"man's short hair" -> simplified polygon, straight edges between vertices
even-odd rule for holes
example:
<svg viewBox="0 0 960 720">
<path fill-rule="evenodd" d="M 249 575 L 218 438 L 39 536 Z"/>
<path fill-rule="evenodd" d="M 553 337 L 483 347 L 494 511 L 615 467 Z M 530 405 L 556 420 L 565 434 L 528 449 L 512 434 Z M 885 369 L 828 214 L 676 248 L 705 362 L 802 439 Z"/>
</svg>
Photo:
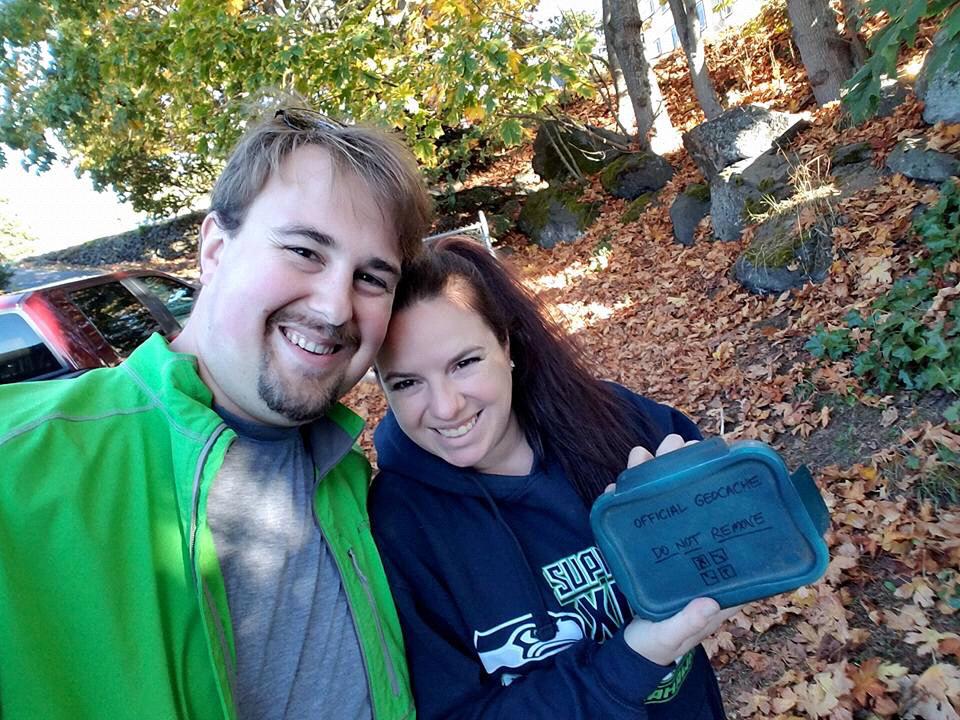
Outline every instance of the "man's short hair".
<svg viewBox="0 0 960 720">
<path fill-rule="evenodd" d="M 405 263 L 418 254 L 430 222 L 431 202 L 415 160 L 407 148 L 386 132 L 369 127 L 342 124 L 307 108 L 286 107 L 277 110 L 271 118 L 251 128 L 234 149 L 212 191 L 210 211 L 217 213 L 219 226 L 231 235 L 240 229 L 251 205 L 272 175 L 277 172 L 283 160 L 299 147 L 314 144 L 330 152 L 336 172 L 350 171 L 365 183 L 373 194 L 386 220 L 397 234 L 401 258 Z"/>
</svg>

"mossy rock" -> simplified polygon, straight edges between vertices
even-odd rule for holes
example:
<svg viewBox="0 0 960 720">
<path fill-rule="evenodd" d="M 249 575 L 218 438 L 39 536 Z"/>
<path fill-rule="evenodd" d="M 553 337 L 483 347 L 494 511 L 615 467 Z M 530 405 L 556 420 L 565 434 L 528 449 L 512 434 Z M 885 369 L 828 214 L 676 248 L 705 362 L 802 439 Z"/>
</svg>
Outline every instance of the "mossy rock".
<svg viewBox="0 0 960 720">
<path fill-rule="evenodd" d="M 771 201 L 763 197 L 751 197 L 747 196 L 744 200 L 743 219 L 747 222 L 754 222 L 756 217 L 763 215 L 771 208 Z"/>
<path fill-rule="evenodd" d="M 621 220 L 622 224 L 627 224 L 638 220 L 649 205 L 656 197 L 657 193 L 645 193 L 630 203 Z"/>
<path fill-rule="evenodd" d="M 585 175 L 591 175 L 600 171 L 623 153 L 621 149 L 629 145 L 631 138 L 595 127 L 589 126 L 585 130 L 566 127 L 556 121 L 550 120 L 541 124 L 534 141 L 532 165 L 535 172 L 552 185 L 561 184 L 570 180 L 571 176 L 567 163 L 572 162 L 579 172 Z M 553 142 L 561 142 L 565 153 L 562 158 Z"/>
<path fill-rule="evenodd" d="M 688 186 L 683 192 L 686 195 L 702 202 L 710 202 L 711 194 L 709 185 L 701 183 L 696 183 Z"/>
<path fill-rule="evenodd" d="M 835 169 L 841 167 L 861 163 L 871 159 L 873 155 L 871 146 L 866 142 L 859 142 L 839 147 L 834 149 L 831 153 L 831 168 Z"/>
<path fill-rule="evenodd" d="M 778 184 L 777 180 L 770 178 L 763 178 L 760 182 L 756 188 L 762 193 L 768 194 L 774 191 Z"/>
<path fill-rule="evenodd" d="M 503 214 L 491 214 L 486 216 L 490 235 L 494 238 L 501 238 L 515 227 L 515 222 L 510 215 Z"/>
<path fill-rule="evenodd" d="M 601 183 L 605 190 L 616 197 L 633 200 L 644 194 L 660 190 L 672 177 L 673 169 L 664 159 L 652 152 L 646 151 L 621 156 L 608 165 L 599 175 Z"/>
<path fill-rule="evenodd" d="M 797 251 L 804 242 L 809 239 L 809 233 L 801 233 L 793 235 L 786 229 L 778 227 L 775 232 L 762 238 L 755 239 L 744 252 L 744 256 L 754 267 L 781 268 L 786 267 L 797 259 Z"/>
<path fill-rule="evenodd" d="M 565 186 L 558 188 L 549 188 L 529 194 L 518 218 L 518 228 L 533 241 L 546 248 L 551 248 L 559 242 L 572 242 L 581 236 L 586 228 L 596 220 L 600 207 L 598 203 L 589 203 L 579 200 L 583 189 L 578 186 Z"/>
</svg>

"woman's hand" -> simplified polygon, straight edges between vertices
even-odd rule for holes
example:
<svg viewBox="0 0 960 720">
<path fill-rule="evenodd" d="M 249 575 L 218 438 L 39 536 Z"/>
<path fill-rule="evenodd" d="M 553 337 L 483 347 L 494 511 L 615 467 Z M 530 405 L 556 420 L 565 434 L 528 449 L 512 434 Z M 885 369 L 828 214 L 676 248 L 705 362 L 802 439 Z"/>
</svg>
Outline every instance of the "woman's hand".
<svg viewBox="0 0 960 720">
<path fill-rule="evenodd" d="M 633 650 L 656 664 L 668 665 L 714 633 L 724 621 L 739 611 L 739 607 L 721 609 L 716 601 L 710 598 L 696 598 L 677 614 L 663 621 L 656 622 L 635 618 L 627 625 L 624 635 L 626 642 Z M 661 443 L 656 452 L 656 457 L 699 441 L 685 441 L 678 434 L 669 434 Z M 655 458 L 646 448 L 638 446 L 631 450 L 627 467 L 631 468 Z M 613 491 L 614 485 L 609 485 L 607 491 Z"/>
</svg>

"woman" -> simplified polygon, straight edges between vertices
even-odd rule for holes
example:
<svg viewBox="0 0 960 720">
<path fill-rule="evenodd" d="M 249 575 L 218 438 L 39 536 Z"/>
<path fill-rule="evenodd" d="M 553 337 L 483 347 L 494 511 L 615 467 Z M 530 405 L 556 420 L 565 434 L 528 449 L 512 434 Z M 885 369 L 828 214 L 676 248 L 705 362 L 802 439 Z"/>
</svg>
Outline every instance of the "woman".
<svg viewBox="0 0 960 720">
<path fill-rule="evenodd" d="M 681 413 L 594 378 L 572 342 L 510 273 L 478 244 L 460 238 L 440 243 L 403 273 L 386 341 L 377 360 L 377 370 L 392 410 L 374 433 L 380 471 L 369 500 L 372 526 L 388 572 L 404 631 L 418 713 L 420 718 L 631 718 L 709 720 L 725 718 L 716 680 L 699 642 L 732 613 L 706 598 L 696 599 L 679 614 L 658 624 L 634 618 L 594 544 L 588 518 L 591 504 L 629 463 L 635 464 L 699 438 L 697 428 Z"/>
</svg>

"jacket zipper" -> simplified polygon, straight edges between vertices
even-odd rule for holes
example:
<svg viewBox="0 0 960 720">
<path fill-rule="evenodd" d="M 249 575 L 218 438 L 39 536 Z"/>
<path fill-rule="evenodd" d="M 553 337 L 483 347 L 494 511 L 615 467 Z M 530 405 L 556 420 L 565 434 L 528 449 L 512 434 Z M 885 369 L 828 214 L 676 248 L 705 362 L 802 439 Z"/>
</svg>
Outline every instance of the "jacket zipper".
<svg viewBox="0 0 960 720">
<path fill-rule="evenodd" d="M 373 613 L 378 637 L 385 662 L 392 690 L 395 696 L 399 695 L 400 690 L 395 668 L 391 657 L 383 630 L 378 607 L 375 601 L 368 581 L 361 569 L 352 547 L 348 549 L 348 554 L 353 564 L 356 573 L 364 590 Z"/>
<path fill-rule="evenodd" d="M 395 696 L 400 692 L 395 670 L 391 658 L 387 649 L 380 622 L 379 615 L 365 576 L 361 571 L 351 546 L 347 551 L 349 557 L 358 576 L 372 610 L 392 689 Z M 373 700 L 374 693 L 372 686 L 373 679 L 367 654 L 364 644 L 360 639 L 360 632 L 356 619 L 356 612 L 349 593 L 345 591 L 345 595 L 351 616 L 354 620 L 358 643 L 363 664 L 368 683 L 368 688 L 371 700 L 371 707 L 374 717 L 377 717 L 376 706 Z M 337 555 L 328 541 L 318 516 L 314 507 L 314 519 L 318 530 L 324 543 L 330 548 L 330 552 L 342 579 L 344 576 L 344 570 Z"/>
<path fill-rule="evenodd" d="M 197 536 L 199 531 L 199 499 L 203 470 L 214 445 L 227 428 L 226 423 L 221 423 L 215 429 L 202 448 L 196 467 L 193 488 L 190 527 L 189 550 L 195 584 L 200 596 L 201 613 L 205 626 L 207 612 L 213 613 L 213 621 L 216 627 L 216 640 L 220 646 L 222 656 L 226 665 L 231 701 L 236 697 L 236 669 L 233 665 L 233 659 L 223 631 L 223 622 L 199 573 L 196 555 Z"/>
</svg>

